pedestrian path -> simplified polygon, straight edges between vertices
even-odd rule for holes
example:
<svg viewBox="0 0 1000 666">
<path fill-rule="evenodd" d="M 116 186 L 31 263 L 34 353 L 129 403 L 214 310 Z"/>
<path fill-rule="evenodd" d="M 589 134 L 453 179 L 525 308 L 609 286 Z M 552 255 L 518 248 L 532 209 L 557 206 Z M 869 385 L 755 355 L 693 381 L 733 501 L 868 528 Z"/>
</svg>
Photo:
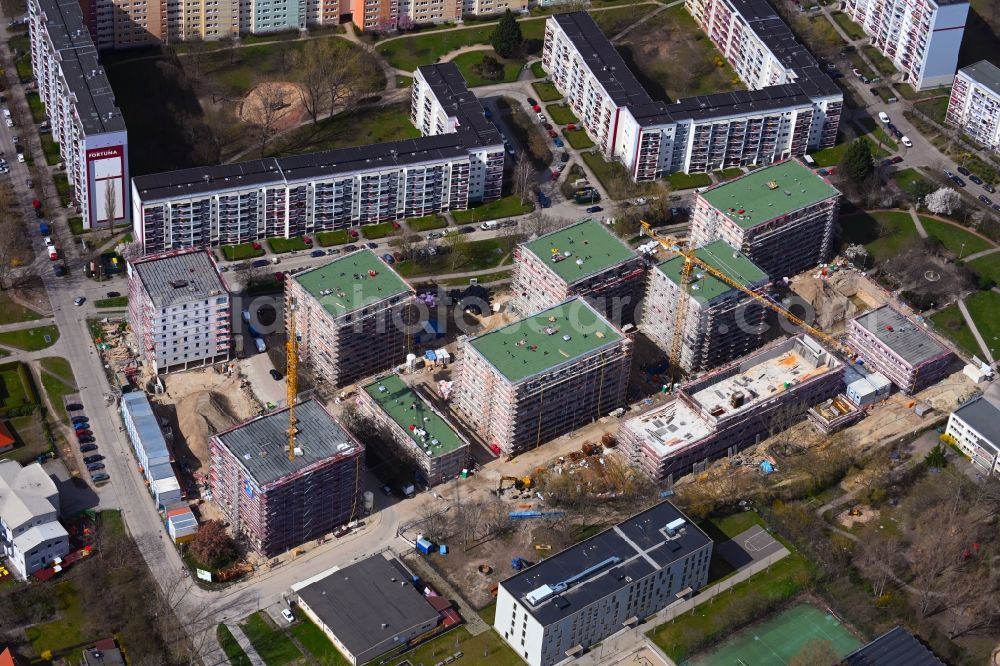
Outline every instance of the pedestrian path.
<svg viewBox="0 0 1000 666">
<path fill-rule="evenodd" d="M 987 362 L 992 366 L 995 361 L 992 355 L 989 347 L 979 331 L 964 302 L 964 299 L 958 299 L 957 304 L 960 311 L 982 352 Z"/>
<path fill-rule="evenodd" d="M 915 207 L 911 206 L 909 210 L 910 215 L 914 223 L 917 232 L 920 237 L 925 239 L 929 237 L 927 232 L 923 226 L 922 222 L 919 217 L 916 211 Z"/>
<path fill-rule="evenodd" d="M 252 666 L 266 666 L 266 662 L 262 659 L 255 649 L 242 629 L 238 624 L 231 624 L 227 623 L 226 625 L 234 637 L 249 659 Z"/>
<path fill-rule="evenodd" d="M 982 251 L 965 256 L 963 259 L 966 263 L 992 254 L 1000 251 L 1000 247 L 994 247 Z"/>
</svg>

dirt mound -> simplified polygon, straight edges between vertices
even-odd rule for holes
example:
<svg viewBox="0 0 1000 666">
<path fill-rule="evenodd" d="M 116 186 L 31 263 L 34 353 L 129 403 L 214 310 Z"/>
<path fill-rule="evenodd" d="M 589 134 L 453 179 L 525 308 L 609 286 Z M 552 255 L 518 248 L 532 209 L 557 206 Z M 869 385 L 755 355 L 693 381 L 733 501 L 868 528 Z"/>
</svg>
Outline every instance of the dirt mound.
<svg viewBox="0 0 1000 666">
<path fill-rule="evenodd" d="M 177 420 L 180 433 L 191 452 L 202 464 L 207 466 L 210 460 L 208 441 L 211 436 L 236 424 L 241 420 L 226 397 L 213 391 L 201 391 L 183 397 L 176 405 Z"/>
<path fill-rule="evenodd" d="M 254 87 L 243 99 L 239 106 L 238 114 L 241 121 L 253 125 L 268 124 L 272 132 L 278 132 L 301 124 L 307 113 L 303 105 L 299 85 L 291 82 L 266 82 Z"/>
</svg>

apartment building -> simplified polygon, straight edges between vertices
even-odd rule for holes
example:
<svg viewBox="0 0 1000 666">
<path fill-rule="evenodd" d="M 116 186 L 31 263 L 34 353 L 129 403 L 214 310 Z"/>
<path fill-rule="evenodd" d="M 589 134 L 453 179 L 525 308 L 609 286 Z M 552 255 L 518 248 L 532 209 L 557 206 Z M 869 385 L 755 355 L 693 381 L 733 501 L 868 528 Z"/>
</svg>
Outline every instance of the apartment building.
<svg viewBox="0 0 1000 666">
<path fill-rule="evenodd" d="M 68 533 L 58 520 L 60 509 L 59 493 L 56 484 L 38 462 L 22 467 L 18 462 L 11 460 L 0 460 L 0 555 L 13 575 L 23 580 L 68 554 L 70 549 Z"/>
<path fill-rule="evenodd" d="M 738 249 L 774 280 L 792 276 L 830 260 L 835 250 L 834 237 L 841 193 L 822 178 L 797 160 L 786 161 L 756 170 L 696 195 L 690 233 L 690 242 L 695 248 L 719 239 Z"/>
<path fill-rule="evenodd" d="M 848 321 L 846 341 L 858 354 L 869 367 L 885 376 L 904 393 L 912 394 L 920 391 L 946 376 L 957 359 L 950 349 L 924 326 L 916 324 L 890 305 L 885 305 L 865 312 Z"/>
<path fill-rule="evenodd" d="M 231 355 L 232 329 L 231 296 L 219 273 L 212 254 L 201 249 L 147 256 L 128 263 L 129 320 L 142 358 L 156 374 L 164 374 L 228 361 Z"/>
<path fill-rule="evenodd" d="M 134 391 L 122 395 L 119 407 L 125 429 L 129 437 L 140 471 L 145 479 L 147 488 L 153 499 L 158 511 L 164 512 L 182 502 L 185 495 L 176 474 L 173 464 L 174 460 L 159 422 L 145 393 L 141 391 Z"/>
<path fill-rule="evenodd" d="M 529 4 L 528 0 L 463 0 L 462 15 L 487 16 L 502 14 L 509 8 L 515 14 L 527 11 Z"/>
<path fill-rule="evenodd" d="M 469 468 L 471 459 L 469 443 L 416 387 L 411 387 L 396 373 L 375 380 L 358 391 L 358 407 L 361 412 L 386 428 L 402 451 L 402 459 L 413 459 L 419 467 L 420 483 L 429 486 L 435 486 L 452 479 L 458 478 L 462 471 Z"/>
<path fill-rule="evenodd" d="M 685 298 L 681 329 L 680 368 L 687 373 L 701 372 L 743 356 L 757 348 L 764 342 L 766 308 L 748 295 L 696 266 L 692 269 L 686 296 L 680 292 L 684 259 L 678 255 L 660 263 L 651 271 L 640 327 L 650 340 L 666 353 L 672 351 L 679 306 Z M 771 284 L 768 276 L 748 258 L 720 239 L 696 249 L 695 256 L 746 288 L 763 294 Z"/>
<path fill-rule="evenodd" d="M 28 5 L 31 61 L 38 88 L 52 131 L 52 139 L 58 144 L 75 205 L 79 208 L 85 230 L 113 223 L 126 223 L 129 212 L 127 183 L 128 177 L 128 143 L 125 123 L 116 105 L 113 91 L 98 58 L 97 50 L 85 23 L 81 7 L 76 0 L 29 0 Z"/>
<path fill-rule="evenodd" d="M 194 168 L 137 177 L 132 180 L 134 237 L 143 244 L 144 254 L 189 247 L 213 246 L 254 241 L 277 236 L 288 237 L 468 208 L 471 203 L 500 198 L 505 153 L 501 134 L 466 87 L 457 66 L 451 63 L 421 68 L 420 95 L 414 94 L 413 103 L 442 109 L 456 119 L 441 131 L 432 128 L 422 138 L 232 164 Z M 412 117 L 422 116 L 423 111 L 414 111 Z"/>
<path fill-rule="evenodd" d="M 1000 152 L 1000 68 L 985 59 L 972 65 L 960 69 L 954 80 L 945 121 L 948 124 L 958 128 L 976 142 L 985 146 L 993 152 Z"/>
<path fill-rule="evenodd" d="M 841 4 L 843 11 L 869 35 L 871 44 L 891 60 L 901 74 L 901 80 L 918 90 L 950 85 L 954 79 L 969 9 L 969 2 L 960 0 L 844 0 Z"/>
<path fill-rule="evenodd" d="M 618 325 L 634 323 L 636 310 L 642 297 L 645 274 L 645 262 L 601 223 L 588 218 L 519 245 L 514 252 L 511 307 L 522 315 L 528 315 L 554 306 L 574 296 L 583 297 L 604 316 Z"/>
<path fill-rule="evenodd" d="M 235 531 L 255 550 L 270 557 L 327 534 L 356 518 L 361 513 L 364 476 L 364 446 L 355 439 L 315 400 L 307 400 L 296 405 L 296 444 L 294 460 L 288 458 L 288 408 L 273 411 L 213 436 L 210 442 L 212 465 L 209 481 L 213 499 Z"/>
<path fill-rule="evenodd" d="M 455 404 L 486 442 L 507 455 L 516 455 L 601 417 L 625 404 L 633 342 L 582 298 L 575 297 L 563 303 L 479 336 L 460 339 L 461 362 L 455 388 Z"/>
<path fill-rule="evenodd" d="M 777 427 L 784 428 L 805 415 L 809 406 L 832 398 L 843 390 L 844 364 L 809 336 L 801 335 L 777 341 L 751 354 L 681 386 L 667 403 L 640 416 L 624 421 L 619 428 L 619 442 L 631 460 L 655 481 L 670 480 L 712 460 L 754 444 L 767 437 Z"/>
<path fill-rule="evenodd" d="M 967 402 L 951 413 L 945 432 L 971 461 L 988 475 L 1000 473 L 1000 407 L 981 395 Z"/>
<path fill-rule="evenodd" d="M 317 383 L 339 387 L 392 368 L 405 360 L 410 338 L 418 329 L 414 307 L 414 291 L 399 275 L 368 249 L 346 255 L 331 262 L 290 276 L 286 283 L 285 302 L 295 307 L 286 310 L 286 317 L 294 315 L 299 343 L 299 360 L 311 373 Z"/>
<path fill-rule="evenodd" d="M 689 598 L 706 585 L 713 546 L 711 538 L 669 502 L 661 503 L 550 557 L 501 582 L 498 590 L 494 628 L 509 646 L 531 666 L 550 666 L 577 655 L 626 627 L 630 627 L 679 600 Z"/>
<path fill-rule="evenodd" d="M 99 50 L 128 48 L 152 45 L 160 41 L 164 32 L 163 22 L 167 15 L 167 4 L 162 0 L 154 0 L 143 2 L 133 2 L 129 0 L 80 0 L 79 4 L 92 39 Z"/>
<path fill-rule="evenodd" d="M 739 5 L 749 15 L 741 16 L 734 7 L 730 21 L 747 26 L 744 36 L 769 56 L 769 66 L 761 72 L 752 64 L 740 65 L 750 90 L 681 99 L 669 104 L 653 100 L 629 69 L 626 63 L 587 12 L 576 12 L 554 15 L 547 20 L 542 59 L 543 67 L 607 159 L 620 159 L 636 181 L 652 180 L 674 172 L 701 172 L 730 167 L 767 164 L 835 144 L 843 102 L 842 93 L 764 0 L 759 0 L 751 6 Z M 721 21 L 714 3 L 689 6 L 693 15 L 707 25 Z M 743 57 L 744 51 L 734 44 L 727 49 L 731 58 Z"/>
</svg>

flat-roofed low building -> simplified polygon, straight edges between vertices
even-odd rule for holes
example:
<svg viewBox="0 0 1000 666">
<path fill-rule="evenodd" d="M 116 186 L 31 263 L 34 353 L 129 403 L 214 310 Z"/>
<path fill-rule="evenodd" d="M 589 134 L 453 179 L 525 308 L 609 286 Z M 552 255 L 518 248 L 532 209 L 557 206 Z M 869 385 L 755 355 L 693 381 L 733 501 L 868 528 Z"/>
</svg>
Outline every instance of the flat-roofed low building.
<svg viewBox="0 0 1000 666">
<path fill-rule="evenodd" d="M 316 383 L 339 387 L 389 369 L 405 360 L 408 336 L 407 326 L 415 324 L 413 289 L 396 272 L 369 250 L 352 253 L 328 263 L 292 276 L 286 282 L 286 303 L 294 303 L 294 309 L 286 307 L 286 317 L 295 315 L 300 362 L 309 368 Z"/>
<path fill-rule="evenodd" d="M 843 390 L 844 364 L 811 337 L 801 335 L 777 341 L 751 354 L 681 386 L 668 402 L 641 415 L 622 422 L 618 433 L 622 450 L 655 481 L 665 480 L 691 471 L 693 467 L 753 444 L 769 435 L 776 426 L 786 427 L 805 415 L 809 407 L 834 397 Z"/>
<path fill-rule="evenodd" d="M 683 322 L 679 364 L 686 373 L 700 372 L 741 357 L 763 344 L 766 331 L 764 324 L 767 309 L 754 298 L 695 266 L 690 277 L 687 295 L 683 297 L 680 286 L 684 259 L 678 255 L 660 263 L 651 271 L 640 327 L 650 340 L 666 353 L 672 350 L 678 308 L 682 298 L 688 298 Z M 695 250 L 695 256 L 748 289 L 761 293 L 765 292 L 770 283 L 768 276 L 748 258 L 723 241 L 718 240 Z"/>
<path fill-rule="evenodd" d="M 841 193 L 798 160 L 790 159 L 752 172 L 714 187 L 696 196 L 690 235 L 691 246 L 700 247 L 720 238 L 748 257 L 774 280 L 792 276 L 829 261 L 833 257 L 835 224 L 837 220 Z"/>
<path fill-rule="evenodd" d="M 124 426 L 133 448 L 140 471 L 145 478 L 147 489 L 153 498 L 158 511 L 163 511 L 179 503 L 183 498 L 183 491 L 173 466 L 173 457 L 151 404 L 144 391 L 125 393 L 120 400 L 120 409 Z"/>
<path fill-rule="evenodd" d="M 369 384 L 358 392 L 358 404 L 362 412 L 386 427 L 403 451 L 405 459 L 415 459 L 423 476 L 422 482 L 432 486 L 457 477 L 470 465 L 470 444 L 427 399 L 414 387 L 408 386 L 398 374 L 391 374 Z"/>
<path fill-rule="evenodd" d="M 36 462 L 23 467 L 15 460 L 0 460 L 0 555 L 13 574 L 23 580 L 69 553 L 70 546 L 68 533 L 58 520 L 60 512 L 60 501 L 58 488 L 41 464 Z"/>
<path fill-rule="evenodd" d="M 455 403 L 486 441 L 509 455 L 516 455 L 601 417 L 625 404 L 632 354 L 632 341 L 581 297 L 575 298 L 495 330 L 460 342 L 461 363 L 455 389 Z"/>
<path fill-rule="evenodd" d="M 951 437 L 964 454 L 970 457 L 972 463 L 990 475 L 1000 473 L 1000 407 L 983 396 L 977 396 L 951 413 L 946 429 L 945 434 Z"/>
<path fill-rule="evenodd" d="M 531 666 L 550 666 L 582 652 L 593 645 L 682 599 L 689 598 L 706 585 L 713 546 L 711 538 L 668 501 L 661 503 L 534 565 L 499 583 L 494 628 L 511 648 Z"/>
<path fill-rule="evenodd" d="M 868 366 L 884 375 L 903 392 L 909 394 L 916 393 L 945 377 L 957 359 L 951 350 L 925 327 L 914 323 L 890 305 L 885 305 L 865 312 L 848 321 L 846 341 L 859 355 Z"/>
<path fill-rule="evenodd" d="M 602 224 L 591 219 L 586 219 L 519 245 L 515 250 L 511 305 L 522 315 L 527 315 L 556 305 L 574 296 L 583 296 L 603 315 L 619 325 L 634 323 L 636 309 L 641 299 L 645 274 L 643 260 Z"/>
</svg>

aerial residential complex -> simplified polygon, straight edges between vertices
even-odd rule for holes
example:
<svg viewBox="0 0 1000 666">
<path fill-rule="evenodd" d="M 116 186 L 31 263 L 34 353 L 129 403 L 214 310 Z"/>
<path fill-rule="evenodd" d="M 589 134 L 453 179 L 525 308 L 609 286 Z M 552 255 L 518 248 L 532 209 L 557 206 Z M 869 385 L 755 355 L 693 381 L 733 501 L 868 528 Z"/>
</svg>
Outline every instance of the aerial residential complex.
<svg viewBox="0 0 1000 666">
<path fill-rule="evenodd" d="M 642 296 L 645 268 L 643 260 L 602 224 L 589 218 L 519 245 L 515 250 L 511 306 L 520 313 L 526 315 L 554 306 L 574 296 L 583 296 L 603 315 L 618 324 L 634 323 L 634 313 Z"/>
<path fill-rule="evenodd" d="M 286 309 L 286 317 L 295 316 L 300 362 L 309 369 L 317 383 L 338 387 L 391 368 L 405 360 L 409 339 L 417 332 L 417 323 L 413 313 L 413 289 L 372 252 L 365 249 L 289 277 L 286 283 L 285 302 L 291 306 Z"/>
<path fill-rule="evenodd" d="M 60 509 L 59 493 L 55 483 L 44 468 L 37 462 L 23 467 L 15 460 L 0 460 L 0 555 L 13 574 L 22 580 L 68 554 L 70 546 L 68 533 L 58 520 Z"/>
<path fill-rule="evenodd" d="M 99 61 L 97 50 L 86 27 L 78 0 L 31 0 L 28 4 L 31 62 L 40 97 L 51 125 L 52 138 L 58 145 L 75 203 L 80 209 L 84 228 L 88 229 L 112 222 L 126 222 L 129 213 L 128 196 L 128 141 L 125 123 L 115 101 L 113 90 Z"/>
<path fill-rule="evenodd" d="M 163 374 L 228 361 L 231 355 L 232 330 L 231 299 L 227 287 L 221 278 L 212 255 L 207 251 L 196 250 L 144 257 L 128 263 L 129 319 L 141 356 L 156 374 Z"/>
<path fill-rule="evenodd" d="M 950 414 L 945 434 L 953 438 L 956 445 L 971 459 L 972 463 L 989 475 L 1000 473 L 1000 408 L 984 396 L 980 395 L 961 406 Z"/>
<path fill-rule="evenodd" d="M 621 160 L 635 181 L 647 181 L 675 172 L 702 172 L 730 167 L 767 164 L 835 144 L 844 97 L 835 83 L 822 71 L 807 50 L 795 41 L 790 31 L 764 0 L 746 6 L 747 17 L 725 0 L 689 3 L 689 11 L 746 78 L 749 90 L 687 98 L 671 103 L 654 101 L 630 71 L 625 62 L 588 13 L 576 12 L 554 15 L 547 20 L 542 59 L 544 69 L 567 100 L 587 132 L 607 158 Z M 753 62 L 767 55 L 767 65 L 762 71 Z M 741 25 L 750 25 L 750 30 L 737 31 Z"/>
<path fill-rule="evenodd" d="M 297 426 L 294 461 L 288 458 L 288 408 L 273 411 L 213 436 L 210 444 L 212 464 L 209 482 L 214 500 L 238 534 L 244 537 L 252 548 L 268 556 L 272 556 L 330 532 L 356 518 L 361 513 L 364 467 L 364 448 L 316 401 L 308 400 L 296 405 Z"/>
<path fill-rule="evenodd" d="M 673 344 L 677 311 L 682 298 L 688 299 L 682 325 L 682 339 L 680 351 L 680 366 L 686 372 L 700 372 L 741 357 L 760 346 L 765 338 L 764 318 L 767 310 L 750 296 L 696 266 L 692 269 L 686 296 L 682 296 L 680 286 L 684 259 L 678 255 L 659 264 L 650 272 L 649 285 L 640 327 L 659 348 L 669 353 Z M 695 250 L 696 257 L 745 287 L 758 292 L 765 292 L 770 282 L 767 275 L 751 261 L 720 239 Z"/>
<path fill-rule="evenodd" d="M 870 42 L 893 62 L 902 74 L 902 80 L 917 90 L 950 85 L 954 79 L 970 2 L 959 0 L 845 0 L 842 4 L 844 12 L 870 36 Z"/>
<path fill-rule="evenodd" d="M 407 385 L 399 375 L 391 374 L 364 386 L 358 393 L 358 406 L 361 411 L 385 427 L 404 452 L 403 459 L 415 459 L 423 478 L 418 480 L 428 486 L 434 486 L 457 477 L 470 466 L 470 444 L 418 390 Z"/>
<path fill-rule="evenodd" d="M 865 312 L 848 321 L 846 341 L 858 354 L 868 366 L 884 375 L 904 393 L 910 394 L 920 391 L 943 378 L 949 371 L 956 358 L 949 348 L 921 325 L 914 323 L 890 305 L 886 305 Z"/>
<path fill-rule="evenodd" d="M 793 276 L 830 260 L 834 252 L 834 237 L 841 193 L 796 159 L 753 171 L 736 179 L 716 186 L 696 196 L 690 232 L 691 246 L 698 247 L 719 239 L 738 249 L 773 279 Z"/>
<path fill-rule="evenodd" d="M 946 123 L 958 128 L 974 140 L 995 152 L 1000 152 L 1000 68 L 987 60 L 983 60 L 959 70 L 954 80 L 946 116 Z"/>
<path fill-rule="evenodd" d="M 455 388 L 455 403 L 488 444 L 507 455 L 516 455 L 601 417 L 625 404 L 633 342 L 583 299 L 576 297 L 563 303 L 503 327 L 460 342 L 461 364 Z"/>
<path fill-rule="evenodd" d="M 505 153 L 501 135 L 467 88 L 454 62 L 420 68 L 426 85 L 414 86 L 413 104 L 422 104 L 439 95 L 434 103 L 456 118 L 443 132 L 435 126 L 421 138 L 307 154 L 188 169 L 133 178 L 133 234 L 147 253 L 180 248 L 248 242 L 278 236 L 289 237 L 470 207 L 470 203 L 499 198 Z"/>
<path fill-rule="evenodd" d="M 752 445 L 775 429 L 784 429 L 806 414 L 808 406 L 832 398 L 843 389 L 844 363 L 808 336 L 801 335 L 775 342 L 762 349 L 681 386 L 667 403 L 640 416 L 624 421 L 619 430 L 619 440 L 632 461 L 657 482 L 691 472 L 694 466 Z"/>
<path fill-rule="evenodd" d="M 548 666 L 562 662 L 681 599 L 690 597 L 707 584 L 713 545 L 712 539 L 669 502 L 660 503 L 499 583 L 494 628 L 511 648 L 531 666 Z"/>
</svg>

